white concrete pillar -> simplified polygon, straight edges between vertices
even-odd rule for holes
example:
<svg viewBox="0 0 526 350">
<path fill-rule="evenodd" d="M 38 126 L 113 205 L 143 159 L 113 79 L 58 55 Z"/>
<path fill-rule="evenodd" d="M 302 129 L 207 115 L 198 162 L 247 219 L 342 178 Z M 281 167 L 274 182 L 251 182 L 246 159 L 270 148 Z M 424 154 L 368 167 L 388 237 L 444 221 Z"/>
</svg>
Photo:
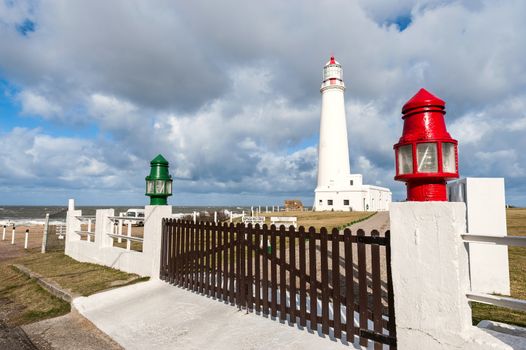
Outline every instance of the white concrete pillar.
<svg viewBox="0 0 526 350">
<path fill-rule="evenodd" d="M 5 240 L 6 232 L 6 225 L 3 225 L 3 229 L 2 240 Z"/>
<path fill-rule="evenodd" d="M 13 225 L 12 232 L 11 240 L 11 244 L 14 245 L 15 243 L 16 227 L 17 226 Z"/>
<path fill-rule="evenodd" d="M 466 246 L 460 235 L 466 232 L 465 203 L 433 202 L 405 202 L 391 204 L 390 214 L 393 288 L 395 303 L 397 342 L 399 349 L 424 349 L 428 350 L 441 349 L 506 349 L 510 348 L 486 333 L 472 325 L 471 310 L 465 293 L 469 290 L 468 259 Z"/>
<path fill-rule="evenodd" d="M 156 206 L 145 206 L 145 213 L 144 232 L 143 253 L 147 256 L 147 261 L 151 261 L 151 280 L 158 280 L 160 272 L 160 258 L 162 238 L 162 219 L 171 217 L 172 213 L 172 206 L 168 205 L 162 206 L 158 205 Z"/>
<path fill-rule="evenodd" d="M 232 223 L 233 217 L 233 213 L 234 212 L 230 211 L 230 223 Z"/>
<path fill-rule="evenodd" d="M 113 246 L 113 238 L 107 235 L 107 233 L 114 233 L 114 226 L 113 222 L 109 218 L 110 216 L 114 216 L 114 209 L 96 209 L 95 236 L 95 243 L 98 249 L 106 248 Z"/>
<path fill-rule="evenodd" d="M 214 214 L 214 223 L 217 224 L 217 211 L 215 211 Z"/>
<path fill-rule="evenodd" d="M 76 258 L 77 254 L 74 244 L 68 244 L 71 242 L 81 241 L 81 237 L 75 232 L 81 230 L 81 222 L 77 217 L 82 215 L 82 211 L 73 209 L 72 210 L 68 210 L 66 218 L 66 226 L 65 249 L 65 254 L 74 258 Z M 71 202 L 74 200 L 70 200 L 69 208 L 72 208 Z"/>
<path fill-rule="evenodd" d="M 503 236 L 507 235 L 505 203 L 505 187 L 503 178 L 466 178 L 449 184 L 448 189 L 450 201 L 460 201 L 466 203 L 467 233 L 477 235 L 492 235 Z M 472 243 L 468 247 L 470 265 L 470 286 L 472 291 L 493 294 L 493 293 L 506 295 L 510 294 L 508 246 Z"/>
<path fill-rule="evenodd" d="M 195 211 L 193 213 L 193 223 L 196 224 L 197 219 L 197 215 Z"/>
</svg>

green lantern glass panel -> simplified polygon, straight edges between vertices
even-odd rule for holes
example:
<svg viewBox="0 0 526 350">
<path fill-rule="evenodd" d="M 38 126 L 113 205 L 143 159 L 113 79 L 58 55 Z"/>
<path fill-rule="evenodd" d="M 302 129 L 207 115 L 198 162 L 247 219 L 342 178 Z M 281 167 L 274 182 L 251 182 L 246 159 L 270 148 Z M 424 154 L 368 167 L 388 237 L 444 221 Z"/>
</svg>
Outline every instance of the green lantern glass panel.
<svg viewBox="0 0 526 350">
<path fill-rule="evenodd" d="M 155 193 L 158 194 L 165 194 L 165 181 L 163 180 L 156 180 Z"/>
<path fill-rule="evenodd" d="M 147 187 L 146 191 L 148 194 L 152 194 L 156 193 L 154 191 L 154 181 L 148 180 L 147 183 Z"/>
</svg>

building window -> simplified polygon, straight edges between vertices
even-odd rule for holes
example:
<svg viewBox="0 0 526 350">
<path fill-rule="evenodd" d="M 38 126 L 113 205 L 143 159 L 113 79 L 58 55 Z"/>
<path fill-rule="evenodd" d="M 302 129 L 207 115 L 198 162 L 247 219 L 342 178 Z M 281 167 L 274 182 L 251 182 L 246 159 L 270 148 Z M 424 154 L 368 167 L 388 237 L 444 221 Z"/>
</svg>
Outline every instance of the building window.
<svg viewBox="0 0 526 350">
<path fill-rule="evenodd" d="M 353 180 L 350 180 L 350 185 L 353 186 Z"/>
<path fill-rule="evenodd" d="M 347 199 L 343 201 L 343 204 L 346 206 L 350 205 L 349 204 L 349 200 Z"/>
<path fill-rule="evenodd" d="M 328 200 L 328 205 L 333 205 L 333 200 Z"/>
</svg>

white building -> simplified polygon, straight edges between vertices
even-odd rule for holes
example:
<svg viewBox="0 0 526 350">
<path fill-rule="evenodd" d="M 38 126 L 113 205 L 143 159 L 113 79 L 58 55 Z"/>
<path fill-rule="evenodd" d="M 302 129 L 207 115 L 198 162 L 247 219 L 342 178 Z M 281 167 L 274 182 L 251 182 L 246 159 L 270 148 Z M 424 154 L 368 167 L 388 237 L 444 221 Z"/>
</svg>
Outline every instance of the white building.
<svg viewBox="0 0 526 350">
<path fill-rule="evenodd" d="M 392 196 L 391 191 L 387 188 L 369 185 L 363 185 L 362 174 L 350 174 L 350 167 L 344 96 L 345 85 L 343 81 L 343 71 L 340 64 L 332 57 L 323 68 L 323 80 L 320 91 L 322 95 L 322 103 L 320 129 L 320 138 L 318 150 L 318 178 L 314 205 L 315 211 L 377 211 L 388 210 Z"/>
</svg>

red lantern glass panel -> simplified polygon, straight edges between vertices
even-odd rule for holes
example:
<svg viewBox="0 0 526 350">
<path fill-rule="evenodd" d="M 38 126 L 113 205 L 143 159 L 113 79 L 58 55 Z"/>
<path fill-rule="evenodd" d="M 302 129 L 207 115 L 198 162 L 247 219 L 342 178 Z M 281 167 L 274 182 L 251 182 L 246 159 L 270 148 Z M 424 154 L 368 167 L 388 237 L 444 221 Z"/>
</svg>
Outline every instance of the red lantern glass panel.
<svg viewBox="0 0 526 350">
<path fill-rule="evenodd" d="M 433 173 L 438 172 L 438 164 L 437 147 L 436 143 L 418 143 L 417 146 L 417 164 L 419 173 Z"/>
<path fill-rule="evenodd" d="M 455 148 L 455 144 L 451 143 L 442 143 L 442 152 L 443 172 L 448 173 L 456 173 L 456 169 Z"/>
<path fill-rule="evenodd" d="M 409 174 L 413 173 L 413 164 L 412 145 L 403 145 L 405 146 L 400 146 L 398 149 L 398 174 L 400 175 Z"/>
</svg>

